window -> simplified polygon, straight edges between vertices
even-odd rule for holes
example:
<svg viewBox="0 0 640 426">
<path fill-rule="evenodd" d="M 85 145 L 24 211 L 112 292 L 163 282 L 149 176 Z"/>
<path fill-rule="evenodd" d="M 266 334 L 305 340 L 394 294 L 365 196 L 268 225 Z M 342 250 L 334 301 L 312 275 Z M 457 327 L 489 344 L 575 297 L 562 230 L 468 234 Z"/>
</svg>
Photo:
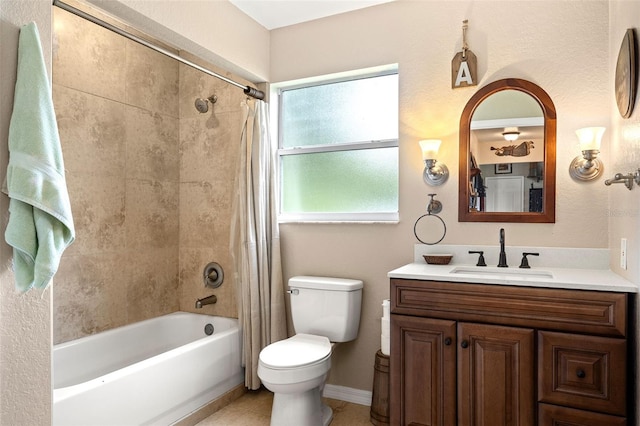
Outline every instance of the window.
<svg viewBox="0 0 640 426">
<path fill-rule="evenodd" d="M 280 168 L 280 220 L 285 221 L 398 221 L 398 76 L 396 70 L 346 79 L 286 87 L 280 85 L 279 98 L 278 152 Z"/>
</svg>

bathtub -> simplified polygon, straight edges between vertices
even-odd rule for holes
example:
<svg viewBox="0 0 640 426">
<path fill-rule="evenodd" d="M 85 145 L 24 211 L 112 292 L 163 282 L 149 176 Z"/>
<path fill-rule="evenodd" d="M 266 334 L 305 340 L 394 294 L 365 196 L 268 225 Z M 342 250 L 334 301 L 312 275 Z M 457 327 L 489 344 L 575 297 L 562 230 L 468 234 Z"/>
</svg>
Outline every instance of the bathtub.
<svg viewBox="0 0 640 426">
<path fill-rule="evenodd" d="M 68 426 L 78 425 L 91 426 L 170 425 L 245 381 L 241 362 L 241 332 L 235 319 L 180 312 L 170 314 L 53 346 L 53 425 Z M 210 323 L 215 331 L 210 335 L 205 334 L 205 326 L 210 332 Z"/>
</svg>

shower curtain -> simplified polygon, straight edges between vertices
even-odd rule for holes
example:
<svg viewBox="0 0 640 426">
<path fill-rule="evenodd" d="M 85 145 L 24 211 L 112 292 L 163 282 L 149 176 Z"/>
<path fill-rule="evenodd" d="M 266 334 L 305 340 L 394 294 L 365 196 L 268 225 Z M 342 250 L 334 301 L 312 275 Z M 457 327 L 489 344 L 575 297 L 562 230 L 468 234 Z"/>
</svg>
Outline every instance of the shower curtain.
<svg viewBox="0 0 640 426">
<path fill-rule="evenodd" d="M 236 180 L 236 195 L 231 230 L 231 249 L 235 265 L 235 280 L 238 290 L 239 321 L 243 331 L 243 361 L 245 368 L 245 384 L 247 388 L 254 390 L 259 388 L 261 383 L 257 375 L 258 359 L 261 349 L 270 343 L 287 338 L 283 279 L 282 275 L 279 230 L 277 220 L 277 187 L 275 181 L 275 152 L 271 144 L 268 123 L 268 106 L 264 101 L 247 99 L 243 104 L 245 115 Z"/>
</svg>

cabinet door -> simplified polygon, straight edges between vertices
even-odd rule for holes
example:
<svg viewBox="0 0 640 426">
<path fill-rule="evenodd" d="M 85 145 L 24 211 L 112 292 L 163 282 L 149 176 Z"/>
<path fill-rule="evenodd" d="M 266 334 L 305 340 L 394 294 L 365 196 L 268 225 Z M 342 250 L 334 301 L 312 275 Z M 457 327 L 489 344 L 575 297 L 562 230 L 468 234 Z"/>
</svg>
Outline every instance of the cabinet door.
<svg viewBox="0 0 640 426">
<path fill-rule="evenodd" d="M 456 370 L 455 352 L 456 332 L 455 321 L 442 320 L 395 315 L 391 315 L 390 400 L 390 425 L 407 425 L 448 426 L 456 424 Z"/>
<path fill-rule="evenodd" d="M 458 425 L 489 426 L 525 426 L 534 425 L 535 416 L 534 407 L 534 331 L 530 329 L 517 328 L 469 323 L 459 323 L 457 332 L 458 338 Z"/>
</svg>

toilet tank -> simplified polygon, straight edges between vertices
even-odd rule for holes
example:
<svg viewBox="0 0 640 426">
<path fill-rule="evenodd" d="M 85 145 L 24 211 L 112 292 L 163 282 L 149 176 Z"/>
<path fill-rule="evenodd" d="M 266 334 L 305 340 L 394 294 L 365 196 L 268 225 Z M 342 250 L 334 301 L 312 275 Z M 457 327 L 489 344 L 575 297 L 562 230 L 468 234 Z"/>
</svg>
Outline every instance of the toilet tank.
<svg viewBox="0 0 640 426">
<path fill-rule="evenodd" d="M 345 342 L 353 340 L 357 337 L 359 327 L 361 307 L 363 282 L 359 280 L 326 277 L 298 276 L 289 279 L 289 290 L 291 290 L 291 309 L 293 325 L 296 333 L 302 333 L 325 336 L 332 342 Z"/>
</svg>

